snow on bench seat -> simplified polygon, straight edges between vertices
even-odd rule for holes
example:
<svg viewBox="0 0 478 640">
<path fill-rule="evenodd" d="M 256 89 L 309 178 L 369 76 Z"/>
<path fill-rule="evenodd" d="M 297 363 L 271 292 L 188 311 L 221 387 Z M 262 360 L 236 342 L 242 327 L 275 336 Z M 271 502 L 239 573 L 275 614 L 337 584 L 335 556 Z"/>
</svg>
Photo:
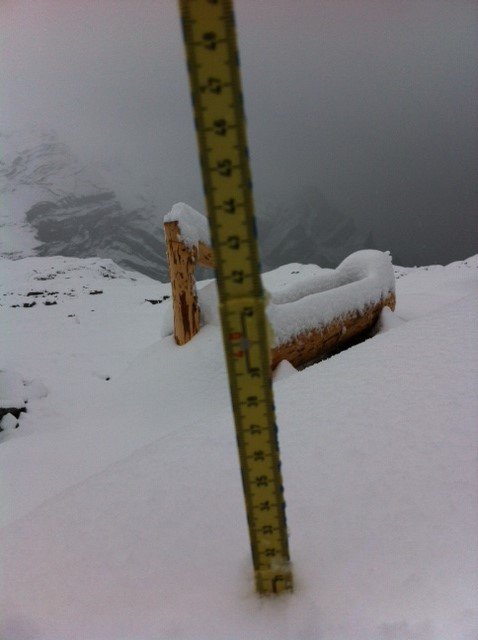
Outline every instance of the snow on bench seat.
<svg viewBox="0 0 478 640">
<path fill-rule="evenodd" d="M 324 270 L 324 273 L 299 282 L 297 286 L 291 286 L 284 290 L 272 292 L 267 311 L 268 316 L 274 331 L 276 346 L 284 344 L 296 338 L 301 334 L 315 330 L 319 330 L 332 322 L 350 315 L 362 315 L 369 309 L 389 298 L 395 291 L 395 279 L 390 254 L 372 250 L 363 250 L 350 255 L 334 270 Z"/>
</svg>

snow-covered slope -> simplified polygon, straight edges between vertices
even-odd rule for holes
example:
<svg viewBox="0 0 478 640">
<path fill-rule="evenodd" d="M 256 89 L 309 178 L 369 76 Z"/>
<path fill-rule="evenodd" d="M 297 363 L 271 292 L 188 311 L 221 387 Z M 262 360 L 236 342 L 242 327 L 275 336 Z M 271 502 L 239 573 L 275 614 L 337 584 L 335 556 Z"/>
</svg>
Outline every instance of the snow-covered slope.
<svg viewBox="0 0 478 640">
<path fill-rule="evenodd" d="M 46 256 L 60 255 L 82 257 L 98 256 L 113 259 L 124 267 L 134 269 L 156 278 L 166 279 L 167 269 L 164 247 L 161 212 L 157 211 L 153 201 L 143 193 L 138 195 L 126 191 L 119 180 L 98 167 L 85 167 L 55 134 L 34 128 L 0 137 L 2 156 L 0 163 L 0 230 L 2 237 L 0 255 L 16 258 L 35 255 Z"/>
<path fill-rule="evenodd" d="M 219 328 L 207 325 L 187 346 L 177 347 L 171 337 L 158 339 L 162 316 L 167 313 L 169 286 L 121 269 L 109 261 L 41 258 L 2 262 L 0 367 L 43 385 L 49 395 L 31 398 L 17 430 L 2 434 L 0 445 L 1 492 L 2 640 L 204 639 L 443 640 L 474 640 L 478 634 L 476 436 L 478 412 L 478 339 L 476 334 L 478 256 L 461 263 L 410 270 L 396 268 L 397 310 L 383 314 L 381 332 L 370 340 L 298 373 L 284 366 L 274 385 L 296 589 L 276 600 L 259 599 L 253 591 L 246 523 Z M 288 279 L 287 267 L 283 267 L 276 281 Z"/>
</svg>

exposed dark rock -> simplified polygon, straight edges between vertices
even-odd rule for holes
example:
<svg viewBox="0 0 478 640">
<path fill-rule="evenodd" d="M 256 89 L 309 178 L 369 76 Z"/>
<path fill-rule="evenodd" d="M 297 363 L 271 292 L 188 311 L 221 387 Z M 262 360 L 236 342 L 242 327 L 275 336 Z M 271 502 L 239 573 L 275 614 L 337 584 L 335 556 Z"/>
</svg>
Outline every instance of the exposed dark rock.
<svg viewBox="0 0 478 640">
<path fill-rule="evenodd" d="M 27 293 L 27 297 L 35 296 L 35 297 L 47 295 L 58 295 L 59 292 L 57 291 L 48 291 L 44 290 L 46 291 L 31 291 Z"/>
<path fill-rule="evenodd" d="M 162 303 L 165 300 L 169 299 L 170 297 L 169 295 L 165 295 L 160 299 L 146 299 L 144 300 L 154 305 Z"/>
<path fill-rule="evenodd" d="M 0 420 L 2 419 L 4 415 L 11 414 L 17 419 L 19 419 L 21 414 L 22 413 L 26 413 L 27 409 L 26 407 L 0 407 Z"/>
</svg>

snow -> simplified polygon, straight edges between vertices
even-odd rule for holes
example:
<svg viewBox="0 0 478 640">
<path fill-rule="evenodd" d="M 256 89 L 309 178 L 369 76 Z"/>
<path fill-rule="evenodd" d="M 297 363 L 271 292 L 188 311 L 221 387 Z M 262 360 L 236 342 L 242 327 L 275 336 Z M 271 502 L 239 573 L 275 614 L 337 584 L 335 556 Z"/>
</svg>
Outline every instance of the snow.
<svg viewBox="0 0 478 640">
<path fill-rule="evenodd" d="M 41 244 L 35 236 L 35 230 L 25 220 L 24 213 L 32 206 L 36 203 L 42 200 L 43 193 L 40 188 L 32 186 L 30 187 L 24 187 L 20 193 L 16 192 L 6 192 L 2 194 L 2 205 L 0 208 L 0 227 L 2 230 L 2 254 L 15 258 L 33 254 L 36 248 Z"/>
<path fill-rule="evenodd" d="M 190 343 L 178 348 L 170 335 L 160 340 L 159 327 L 167 311 L 170 287 L 98 259 L 38 258 L 2 262 L 0 366 L 48 392 L 32 394 L 18 428 L 3 434 L 0 444 L 1 523 L 1 640 L 126 640 L 197 639 L 474 640 L 478 633 L 478 488 L 476 482 L 476 426 L 478 418 L 478 340 L 476 331 L 478 264 L 477 256 L 452 265 L 396 270 L 397 309 L 383 311 L 379 333 L 363 343 L 301 371 L 280 364 L 274 385 L 295 585 L 293 594 L 261 599 L 254 592 L 240 476 L 219 326 L 207 323 Z M 276 299 L 311 280 L 333 274 L 313 266 L 287 265 L 263 277 Z M 206 300 L 215 287 L 199 284 Z M 36 306 L 23 307 L 32 298 Z"/>
<path fill-rule="evenodd" d="M 5 432 L 10 432 L 14 429 L 18 427 L 18 419 L 14 417 L 13 413 L 7 413 L 1 418 L 0 423 L 0 428 Z"/>
<path fill-rule="evenodd" d="M 18 373 L 11 371 L 0 370 L 0 408 L 17 408 L 24 407 L 27 400 L 23 378 Z"/>
<path fill-rule="evenodd" d="M 395 279 L 390 255 L 379 251 L 365 250 L 356 252 L 345 259 L 336 269 L 303 282 L 298 286 L 291 286 L 278 293 L 272 293 L 270 302 L 267 308 L 267 313 L 273 329 L 276 344 L 280 345 L 289 341 L 301 333 L 324 326 L 338 317 L 342 317 L 357 310 L 361 312 L 369 305 L 373 305 L 395 291 Z"/>
<path fill-rule="evenodd" d="M 292 375 L 298 371 L 291 363 L 286 360 L 282 360 L 273 372 L 273 381 L 276 382 L 284 379 Z"/>
<path fill-rule="evenodd" d="M 172 208 L 170 212 L 164 216 L 164 222 L 170 222 L 174 221 L 178 222 L 182 241 L 190 248 L 197 246 L 201 242 L 211 247 L 209 227 L 207 218 L 203 215 L 185 203 L 176 203 Z"/>
</svg>

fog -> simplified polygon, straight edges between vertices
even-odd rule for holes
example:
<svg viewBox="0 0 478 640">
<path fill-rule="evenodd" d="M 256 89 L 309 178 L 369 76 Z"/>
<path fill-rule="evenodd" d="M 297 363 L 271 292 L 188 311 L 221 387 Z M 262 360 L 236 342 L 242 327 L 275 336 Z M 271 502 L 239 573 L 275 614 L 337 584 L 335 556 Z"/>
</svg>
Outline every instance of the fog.
<svg viewBox="0 0 478 640">
<path fill-rule="evenodd" d="M 313 187 L 338 211 L 353 218 L 358 230 L 372 234 L 376 248 L 392 250 L 395 262 L 407 265 L 450 262 L 477 253 L 478 85 L 478 19 L 476 2 L 461 0 L 235 0 L 252 167 L 258 214 L 286 202 L 292 216 L 300 205 L 302 192 Z M 0 10 L 2 41 L 0 72 L 2 77 L 0 128 L 7 131 L 35 124 L 57 131 L 85 162 L 98 161 L 127 170 L 132 189 L 139 190 L 145 182 L 155 191 L 159 216 L 180 200 L 204 210 L 177 3 L 167 0 L 2 0 Z"/>
</svg>

